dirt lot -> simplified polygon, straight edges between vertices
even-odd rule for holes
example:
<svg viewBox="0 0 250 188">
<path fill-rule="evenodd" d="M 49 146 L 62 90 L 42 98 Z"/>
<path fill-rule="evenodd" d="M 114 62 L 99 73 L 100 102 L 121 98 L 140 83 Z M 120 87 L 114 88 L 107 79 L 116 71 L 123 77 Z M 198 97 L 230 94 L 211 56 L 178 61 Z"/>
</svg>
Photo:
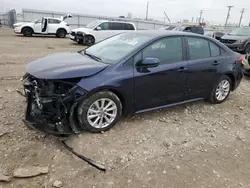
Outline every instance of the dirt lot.
<svg viewBox="0 0 250 188">
<path fill-rule="evenodd" d="M 21 86 L 20 78 L 25 72 L 25 65 L 30 61 L 54 52 L 75 51 L 84 47 L 73 44 L 69 39 L 59 39 L 52 37 L 39 37 L 25 38 L 21 36 L 15 36 L 9 28 L 0 28 L 0 136 L 0 173 L 10 176 L 17 167 L 49 166 L 49 174 L 23 179 L 14 178 L 10 183 L 0 183 L 0 188 L 12 187 L 16 188 L 53 187 L 53 183 L 57 180 L 62 181 L 64 188 L 106 188 L 113 187 L 117 188 L 124 187 L 136 188 L 143 187 L 186 188 L 211 187 L 215 188 L 232 187 L 250 187 L 250 162 L 249 158 L 250 144 L 250 109 L 248 105 L 250 105 L 250 80 L 244 79 L 239 87 L 224 104 L 212 105 L 203 101 L 139 115 L 122 120 L 110 131 L 103 134 L 94 134 L 84 133 L 80 135 L 70 137 L 67 142 L 79 152 L 99 162 L 107 167 L 107 172 L 103 173 L 91 167 L 81 160 L 75 157 L 63 148 L 56 138 L 27 129 L 21 121 L 24 115 L 25 105 L 25 100 L 14 91 Z"/>
</svg>

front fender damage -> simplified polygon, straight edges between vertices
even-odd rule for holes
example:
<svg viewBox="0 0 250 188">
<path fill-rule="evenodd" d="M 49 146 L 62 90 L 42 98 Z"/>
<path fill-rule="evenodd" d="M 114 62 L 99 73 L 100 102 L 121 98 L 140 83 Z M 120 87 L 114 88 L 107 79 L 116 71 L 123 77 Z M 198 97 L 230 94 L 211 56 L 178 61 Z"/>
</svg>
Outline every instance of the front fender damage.
<svg viewBox="0 0 250 188">
<path fill-rule="evenodd" d="M 73 133 L 79 133 L 82 131 L 78 123 L 75 111 L 77 107 L 78 103 L 85 98 L 88 92 L 76 85 L 79 81 L 79 79 L 63 80 L 46 80 L 38 79 L 30 75 L 25 75 L 23 83 L 24 87 L 24 91 L 27 102 L 27 107 L 24 122 L 28 127 L 43 132 L 57 136 L 65 136 L 69 135 Z"/>
</svg>

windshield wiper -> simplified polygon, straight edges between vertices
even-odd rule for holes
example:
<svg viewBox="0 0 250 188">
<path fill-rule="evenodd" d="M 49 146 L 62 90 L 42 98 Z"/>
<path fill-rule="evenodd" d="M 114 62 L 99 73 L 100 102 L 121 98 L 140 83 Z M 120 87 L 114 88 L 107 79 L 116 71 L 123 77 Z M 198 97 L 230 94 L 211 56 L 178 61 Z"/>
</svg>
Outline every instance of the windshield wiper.
<svg viewBox="0 0 250 188">
<path fill-rule="evenodd" d="M 102 62 L 102 59 L 98 57 L 88 53 L 85 51 L 84 50 L 84 54 L 88 56 L 97 61 Z"/>
</svg>

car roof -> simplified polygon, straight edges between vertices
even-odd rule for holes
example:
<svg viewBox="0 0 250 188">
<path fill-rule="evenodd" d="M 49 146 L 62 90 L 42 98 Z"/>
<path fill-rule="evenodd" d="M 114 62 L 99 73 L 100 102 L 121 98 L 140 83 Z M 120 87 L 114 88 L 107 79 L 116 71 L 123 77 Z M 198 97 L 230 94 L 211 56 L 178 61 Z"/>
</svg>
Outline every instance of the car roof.
<svg viewBox="0 0 250 188">
<path fill-rule="evenodd" d="M 59 18 L 48 17 L 44 17 L 42 18 L 49 19 L 53 19 L 63 21 Z"/>
<path fill-rule="evenodd" d="M 105 22 L 111 22 L 118 23 L 116 22 L 121 23 L 127 23 L 135 25 L 133 24 L 135 23 L 130 22 L 120 21 L 116 21 L 102 20 L 97 20 L 104 23 Z"/>
<path fill-rule="evenodd" d="M 136 33 L 144 35 L 151 36 L 153 38 L 168 36 L 191 36 L 198 37 L 209 38 L 203 35 L 193 33 L 189 32 L 176 31 L 168 30 L 139 30 L 141 31 L 136 31 Z"/>
<path fill-rule="evenodd" d="M 140 35 L 150 36 L 152 40 L 153 39 L 157 39 L 162 37 L 175 36 L 187 36 L 201 38 L 211 41 L 212 41 L 218 45 L 226 51 L 228 51 L 227 46 L 226 48 L 223 44 L 216 40 L 211 38 L 211 37 L 199 34 L 188 32 L 177 31 L 167 30 L 141 30 L 139 31 L 135 31 L 131 32 L 131 33 L 135 32 Z"/>
</svg>

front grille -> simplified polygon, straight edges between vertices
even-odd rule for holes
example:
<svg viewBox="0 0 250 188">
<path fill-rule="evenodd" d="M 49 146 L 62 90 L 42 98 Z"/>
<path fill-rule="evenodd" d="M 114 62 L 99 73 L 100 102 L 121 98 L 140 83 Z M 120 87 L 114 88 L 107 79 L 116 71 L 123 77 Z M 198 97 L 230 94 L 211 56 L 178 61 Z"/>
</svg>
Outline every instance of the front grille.
<svg viewBox="0 0 250 188">
<path fill-rule="evenodd" d="M 74 36 L 75 36 L 75 32 L 71 32 L 71 35 Z"/>
<path fill-rule="evenodd" d="M 236 42 L 237 40 L 223 39 L 221 39 L 221 42 L 227 44 L 232 44 Z"/>
</svg>

